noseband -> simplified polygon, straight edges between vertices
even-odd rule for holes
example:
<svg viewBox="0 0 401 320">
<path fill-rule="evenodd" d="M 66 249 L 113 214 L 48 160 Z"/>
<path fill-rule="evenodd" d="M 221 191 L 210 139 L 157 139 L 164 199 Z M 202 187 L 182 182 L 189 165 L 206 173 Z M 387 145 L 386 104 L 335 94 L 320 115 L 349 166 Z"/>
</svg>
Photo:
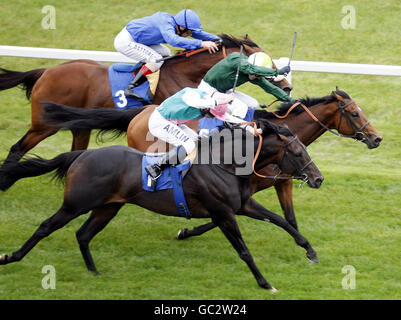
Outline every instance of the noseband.
<svg viewBox="0 0 401 320">
<path fill-rule="evenodd" d="M 334 132 L 331 133 L 333 133 L 339 136 L 353 139 L 358 140 L 358 136 L 362 136 L 363 138 L 359 141 L 364 141 L 367 139 L 367 135 L 363 131 L 370 123 L 370 121 L 368 121 L 358 129 L 355 125 L 350 116 L 345 110 L 345 108 L 355 103 L 352 99 L 349 103 L 342 105 L 341 105 L 340 101 L 337 101 L 338 107 L 340 109 L 341 113 L 339 122 L 337 127 L 337 131 L 339 131 L 343 117 L 345 118 L 354 131 L 354 135 L 346 135 Z M 327 129 L 327 130 L 331 132 L 329 129 Z"/>
<path fill-rule="evenodd" d="M 343 117 L 345 118 L 354 131 L 354 135 L 348 135 L 339 133 L 334 131 L 329 128 L 316 117 L 305 105 L 300 102 L 297 102 L 291 106 L 284 116 L 280 116 L 273 111 L 271 111 L 273 115 L 280 119 L 286 118 L 288 115 L 295 107 L 300 106 L 304 109 L 309 116 L 322 127 L 326 130 L 335 135 L 340 137 L 351 138 L 358 141 L 363 141 L 367 140 L 367 134 L 362 131 L 371 123 L 368 121 L 358 129 L 350 117 L 345 110 L 345 108 L 355 103 L 355 101 L 353 100 L 346 104 L 342 105 L 338 99 L 337 105 L 341 113 L 340 120 L 336 130 L 339 131 Z M 268 108 L 274 103 L 279 100 L 275 100 L 268 105 L 261 105 L 262 108 Z M 362 139 L 358 139 L 359 135 L 363 137 Z"/>
</svg>

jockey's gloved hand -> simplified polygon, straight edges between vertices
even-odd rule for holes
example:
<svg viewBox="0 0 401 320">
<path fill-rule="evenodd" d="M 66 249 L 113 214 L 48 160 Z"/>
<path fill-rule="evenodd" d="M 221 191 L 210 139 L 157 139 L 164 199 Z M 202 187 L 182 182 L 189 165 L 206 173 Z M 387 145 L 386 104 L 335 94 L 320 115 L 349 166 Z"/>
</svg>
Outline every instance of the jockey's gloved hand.
<svg viewBox="0 0 401 320">
<path fill-rule="evenodd" d="M 225 126 L 226 127 L 230 129 L 239 128 L 240 126 L 240 125 L 236 123 L 233 123 L 226 121 L 223 122 Z"/>
<path fill-rule="evenodd" d="M 286 66 L 278 70 L 278 75 L 283 75 L 288 74 L 291 70 L 290 66 Z"/>
<path fill-rule="evenodd" d="M 200 130 L 198 135 L 201 137 L 209 137 L 210 133 L 211 132 L 207 129 L 204 128 Z"/>
</svg>

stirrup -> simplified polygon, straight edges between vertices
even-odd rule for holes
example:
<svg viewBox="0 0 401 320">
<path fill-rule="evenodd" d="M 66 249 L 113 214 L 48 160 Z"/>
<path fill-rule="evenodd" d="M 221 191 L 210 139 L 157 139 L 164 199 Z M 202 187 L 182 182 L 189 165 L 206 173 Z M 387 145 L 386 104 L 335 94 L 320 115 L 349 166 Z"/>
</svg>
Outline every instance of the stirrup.
<svg viewBox="0 0 401 320">
<path fill-rule="evenodd" d="M 162 174 L 163 170 L 157 164 L 153 164 L 145 167 L 145 170 L 148 174 L 150 178 L 154 181 L 158 179 Z"/>
<path fill-rule="evenodd" d="M 127 97 L 134 98 L 139 100 L 142 99 L 142 100 L 144 99 L 137 94 L 131 91 L 130 89 L 135 88 L 133 87 L 128 87 L 128 88 L 124 90 L 124 94 L 126 98 Z"/>
</svg>

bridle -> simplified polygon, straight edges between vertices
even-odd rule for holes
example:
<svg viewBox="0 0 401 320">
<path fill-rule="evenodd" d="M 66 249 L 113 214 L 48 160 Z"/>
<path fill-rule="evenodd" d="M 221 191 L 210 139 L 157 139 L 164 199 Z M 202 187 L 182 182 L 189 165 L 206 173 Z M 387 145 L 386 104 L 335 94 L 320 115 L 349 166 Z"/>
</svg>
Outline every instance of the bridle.
<svg viewBox="0 0 401 320">
<path fill-rule="evenodd" d="M 339 131 L 343 117 L 345 118 L 354 131 L 354 135 L 349 135 L 341 134 L 338 132 L 333 132 L 329 129 L 327 128 L 328 131 L 338 136 L 342 137 L 351 138 L 358 141 L 364 141 L 367 139 L 367 135 L 363 131 L 370 123 L 370 121 L 368 121 L 358 129 L 355 125 L 350 116 L 346 111 L 345 108 L 355 103 L 355 102 L 356 101 L 352 100 L 348 103 L 343 105 L 341 105 L 340 101 L 337 101 L 338 107 L 340 109 L 341 113 L 339 122 L 336 130 Z M 363 139 L 358 139 L 361 135 Z"/>
<path fill-rule="evenodd" d="M 289 161 L 295 167 L 296 173 L 300 176 L 281 176 L 282 171 L 280 170 L 276 175 L 272 176 L 267 176 L 259 174 L 255 169 L 255 165 L 260 153 L 263 141 L 262 135 L 256 130 L 257 126 L 255 122 L 244 122 L 239 125 L 252 125 L 254 129 L 255 134 L 259 139 L 258 147 L 257 148 L 252 165 L 252 170 L 255 175 L 261 178 L 266 178 L 276 180 L 282 180 L 297 179 L 301 180 L 306 183 L 308 180 L 308 176 L 303 171 L 314 162 L 310 159 L 308 163 L 301 167 L 291 156 L 287 156 L 289 153 L 288 148 L 292 143 L 296 141 L 301 144 L 304 150 L 306 149 L 302 142 L 298 138 L 295 134 L 293 138 L 287 142 L 282 144 L 284 151 L 280 158 L 278 162 L 278 166 L 279 168 L 283 165 L 284 161 Z M 227 169 L 217 164 L 214 165 L 224 171 L 232 175 L 239 176 Z M 213 154 L 211 150 L 211 143 L 209 146 L 209 151 L 212 157 L 212 163 L 213 161 Z"/>
<path fill-rule="evenodd" d="M 282 172 L 280 168 L 279 173 L 273 176 L 268 176 L 259 174 L 255 169 L 255 165 L 260 153 L 262 145 L 263 139 L 261 134 L 256 130 L 257 128 L 256 123 L 250 122 L 249 124 L 253 125 L 254 129 L 255 135 L 259 137 L 259 142 L 257 150 L 252 165 L 253 173 L 257 176 L 261 178 L 267 178 L 275 180 L 281 179 L 279 180 L 298 179 L 307 182 L 309 177 L 303 172 L 307 167 L 313 163 L 312 159 L 306 164 L 302 168 L 295 160 L 294 162 L 293 157 L 287 155 L 289 154 L 288 148 L 292 143 L 296 141 L 301 144 L 301 145 L 305 151 L 305 147 L 295 134 L 292 139 L 286 143 L 282 144 L 284 151 L 278 163 L 278 168 L 283 167 L 283 161 L 289 161 L 295 167 L 296 171 L 301 176 L 279 176 Z"/>
<path fill-rule="evenodd" d="M 337 104 L 338 108 L 341 112 L 340 119 L 337 126 L 337 132 L 329 128 L 316 117 L 305 105 L 298 101 L 290 107 L 285 115 L 281 116 L 272 111 L 272 114 L 281 119 L 286 118 L 291 111 L 297 106 L 301 106 L 312 119 L 327 131 L 335 135 L 340 137 L 351 138 L 355 140 L 363 142 L 367 139 L 367 134 L 363 130 L 371 123 L 368 121 L 358 129 L 345 109 L 356 102 L 352 99 L 349 103 L 341 104 L 340 100 L 337 100 Z M 340 129 L 343 117 L 348 123 L 354 131 L 354 134 L 350 135 L 344 134 L 339 133 L 339 129 Z M 267 106 L 263 105 L 260 107 L 264 108 L 268 108 L 274 103 L 279 100 L 275 100 Z M 362 140 L 357 138 L 362 136 Z"/>
</svg>

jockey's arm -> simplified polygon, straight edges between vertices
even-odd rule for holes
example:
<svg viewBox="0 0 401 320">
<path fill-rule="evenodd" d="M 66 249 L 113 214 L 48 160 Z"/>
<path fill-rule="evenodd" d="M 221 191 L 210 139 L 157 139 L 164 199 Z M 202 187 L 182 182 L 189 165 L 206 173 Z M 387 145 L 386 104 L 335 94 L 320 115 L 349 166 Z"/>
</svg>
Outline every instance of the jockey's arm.
<svg viewBox="0 0 401 320">
<path fill-rule="evenodd" d="M 294 100 L 293 98 L 288 95 L 287 94 L 287 93 L 280 88 L 272 84 L 264 78 L 263 77 L 254 80 L 250 80 L 250 82 L 259 86 L 266 92 L 273 95 L 274 96 L 279 100 L 285 102 L 293 102 Z"/>
<path fill-rule="evenodd" d="M 201 97 L 201 95 L 195 90 L 187 90 L 182 97 L 182 100 L 187 104 L 192 107 L 199 108 L 199 109 L 210 108 L 214 107 L 216 104 L 216 100 L 210 97 L 211 96 Z"/>
<path fill-rule="evenodd" d="M 241 73 L 249 75 L 262 76 L 260 77 L 273 76 L 277 76 L 278 74 L 278 70 L 265 67 L 256 66 L 248 62 L 244 59 L 242 61 L 241 59 L 240 71 Z"/>
<path fill-rule="evenodd" d="M 167 27 L 169 28 L 164 28 L 160 30 L 161 33 L 166 43 L 172 46 L 187 49 L 187 50 L 198 49 L 202 47 L 202 40 L 198 39 L 194 39 L 182 37 L 177 35 L 175 31 L 174 27 Z"/>
<path fill-rule="evenodd" d="M 196 90 L 187 90 L 182 97 L 182 98 L 185 103 L 193 107 L 202 109 L 207 108 L 212 108 L 218 105 L 226 104 L 234 100 L 234 94 L 224 94 L 219 92 L 215 92 L 212 96 L 206 95 L 202 97 Z"/>
</svg>

